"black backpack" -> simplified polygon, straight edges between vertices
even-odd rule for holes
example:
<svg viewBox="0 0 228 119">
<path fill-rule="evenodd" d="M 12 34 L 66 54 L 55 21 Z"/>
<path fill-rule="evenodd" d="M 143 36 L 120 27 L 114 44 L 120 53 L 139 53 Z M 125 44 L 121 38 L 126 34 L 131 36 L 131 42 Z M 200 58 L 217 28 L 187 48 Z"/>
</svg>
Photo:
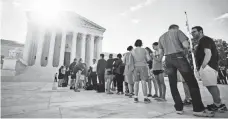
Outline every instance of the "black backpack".
<svg viewBox="0 0 228 119">
<path fill-rule="evenodd" d="M 119 70 L 120 74 L 124 74 L 125 66 L 125 64 L 123 63 L 121 63 L 118 68 L 119 68 Z"/>
</svg>

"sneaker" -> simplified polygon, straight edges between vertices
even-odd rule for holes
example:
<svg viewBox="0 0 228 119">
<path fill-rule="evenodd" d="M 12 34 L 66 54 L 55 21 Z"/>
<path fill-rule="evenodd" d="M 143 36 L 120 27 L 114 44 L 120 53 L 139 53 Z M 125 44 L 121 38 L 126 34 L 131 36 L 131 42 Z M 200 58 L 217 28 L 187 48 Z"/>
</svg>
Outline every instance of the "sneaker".
<svg viewBox="0 0 228 119">
<path fill-rule="evenodd" d="M 138 98 L 134 98 L 134 103 L 138 103 L 138 101 L 139 103 Z"/>
<path fill-rule="evenodd" d="M 193 112 L 194 117 L 195 116 L 202 117 L 213 117 L 214 115 L 215 114 L 211 111 L 206 110 L 199 112 Z"/>
<path fill-rule="evenodd" d="M 125 93 L 125 96 L 130 96 L 130 93 Z"/>
<path fill-rule="evenodd" d="M 148 94 L 147 97 L 152 97 L 152 95 L 150 94 Z"/>
<path fill-rule="evenodd" d="M 76 92 L 80 92 L 80 90 L 76 89 L 73 90 Z"/>
<path fill-rule="evenodd" d="M 107 94 L 115 94 L 112 92 L 107 92 Z"/>
<path fill-rule="evenodd" d="M 228 111 L 228 110 L 225 104 L 221 104 L 218 108 L 218 112 L 224 113 L 222 112 Z"/>
<path fill-rule="evenodd" d="M 217 111 L 219 107 L 218 107 L 214 104 L 210 104 L 212 105 L 207 105 L 206 109 L 208 109 L 210 111 Z"/>
<path fill-rule="evenodd" d="M 155 95 L 152 96 L 152 98 L 157 98 L 159 96 L 155 94 Z"/>
<path fill-rule="evenodd" d="M 160 98 L 156 101 L 161 102 L 166 102 L 168 100 L 161 98 Z"/>
<path fill-rule="evenodd" d="M 150 99 L 146 98 L 144 98 L 144 103 L 149 104 L 147 103 L 151 103 Z"/>
<path fill-rule="evenodd" d="M 132 93 L 131 93 L 129 94 L 129 98 L 131 98 L 135 95 Z"/>
<path fill-rule="evenodd" d="M 181 115 L 185 112 L 183 110 L 181 111 L 176 111 L 176 113 Z"/>
<path fill-rule="evenodd" d="M 183 102 L 183 105 L 186 106 L 187 106 L 192 104 L 192 101 L 190 100 L 186 100 L 186 98 Z"/>
</svg>

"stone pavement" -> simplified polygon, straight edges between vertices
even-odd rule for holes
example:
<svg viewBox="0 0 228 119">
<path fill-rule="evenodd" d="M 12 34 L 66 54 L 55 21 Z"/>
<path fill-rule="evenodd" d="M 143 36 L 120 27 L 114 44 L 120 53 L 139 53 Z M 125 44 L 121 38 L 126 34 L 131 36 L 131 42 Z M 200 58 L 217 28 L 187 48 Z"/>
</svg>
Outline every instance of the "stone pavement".
<svg viewBox="0 0 228 119">
<path fill-rule="evenodd" d="M 170 92 L 168 81 L 166 81 L 167 85 L 167 102 L 163 103 L 157 102 L 151 98 L 152 102 L 151 104 L 144 104 L 141 89 L 140 94 L 139 103 L 133 103 L 133 99 L 131 99 L 122 95 L 107 95 L 103 93 L 97 93 L 94 91 L 86 91 L 82 90 L 77 93 L 72 91 L 67 88 L 60 88 L 56 91 L 51 91 L 52 85 L 51 83 L 33 82 L 1 82 L 1 117 L 4 118 L 121 118 L 153 118 L 173 118 L 171 117 L 180 118 L 197 118 L 192 115 L 192 107 L 184 107 L 185 113 L 182 115 L 176 115 L 173 105 L 173 101 Z M 205 105 L 212 103 L 212 99 L 210 95 L 200 82 L 201 92 L 203 100 Z M 223 101 L 228 105 L 228 85 L 219 85 Z M 216 113 L 215 117 L 223 118 L 228 117 L 228 112 L 224 113 Z M 179 89 L 183 100 L 184 96 L 183 87 L 181 83 L 179 83 Z"/>
</svg>

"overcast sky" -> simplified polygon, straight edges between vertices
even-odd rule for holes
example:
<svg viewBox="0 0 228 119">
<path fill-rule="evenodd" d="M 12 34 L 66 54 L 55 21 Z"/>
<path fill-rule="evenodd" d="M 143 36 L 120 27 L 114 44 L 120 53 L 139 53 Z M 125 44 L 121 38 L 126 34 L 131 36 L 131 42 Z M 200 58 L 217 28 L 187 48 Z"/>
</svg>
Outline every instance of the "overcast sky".
<svg viewBox="0 0 228 119">
<path fill-rule="evenodd" d="M 186 33 L 185 20 L 185 16 L 184 11 L 187 11 L 189 19 L 190 26 L 201 25 L 204 29 L 205 34 L 213 38 L 222 39 L 228 41 L 228 0 L 51 0 L 59 3 L 59 9 L 62 10 L 74 11 L 79 14 L 100 25 L 107 29 L 104 34 L 103 45 L 103 52 L 123 53 L 129 45 L 134 45 L 135 39 L 142 39 L 144 46 L 151 46 L 152 43 L 158 41 L 159 36 L 166 32 L 170 24 L 178 24 L 182 30 Z M 34 3 L 38 4 L 38 2 L 43 0 L 2 0 L 1 21 L 1 35 L 3 39 L 19 41 L 23 43 L 25 41 L 26 31 L 26 18 L 24 12 L 28 9 L 33 9 Z M 42 4 L 43 8 L 51 8 L 57 4 L 48 1 L 50 0 L 46 0 Z"/>
</svg>

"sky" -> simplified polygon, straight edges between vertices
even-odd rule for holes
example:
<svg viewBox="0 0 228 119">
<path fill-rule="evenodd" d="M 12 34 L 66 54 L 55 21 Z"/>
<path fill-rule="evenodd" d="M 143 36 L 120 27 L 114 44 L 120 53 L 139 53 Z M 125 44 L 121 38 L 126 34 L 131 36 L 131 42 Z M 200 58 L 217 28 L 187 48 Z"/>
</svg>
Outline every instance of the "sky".
<svg viewBox="0 0 228 119">
<path fill-rule="evenodd" d="M 26 38 L 26 20 L 25 11 L 27 10 L 36 9 L 45 11 L 52 10 L 73 11 L 100 25 L 107 29 L 103 35 L 103 47 L 102 45 L 103 52 L 124 53 L 129 45 L 134 45 L 135 39 L 142 39 L 144 47 L 151 47 L 152 42 L 157 42 L 160 36 L 167 31 L 169 26 L 172 24 L 177 24 L 183 32 L 187 34 L 186 25 L 186 20 L 184 12 L 187 11 L 190 27 L 195 26 L 203 26 L 205 35 L 218 39 L 222 39 L 228 41 L 228 0 L 1 0 L 1 30 L 0 35 L 2 39 L 12 40 L 24 43 Z"/>
</svg>

